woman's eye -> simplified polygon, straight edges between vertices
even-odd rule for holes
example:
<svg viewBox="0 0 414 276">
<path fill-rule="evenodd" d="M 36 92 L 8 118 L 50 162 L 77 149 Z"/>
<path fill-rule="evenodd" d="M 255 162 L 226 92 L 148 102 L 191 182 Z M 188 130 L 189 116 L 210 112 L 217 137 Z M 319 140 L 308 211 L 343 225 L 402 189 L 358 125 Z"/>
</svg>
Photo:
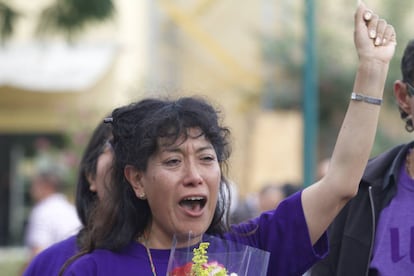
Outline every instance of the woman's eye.
<svg viewBox="0 0 414 276">
<path fill-rule="evenodd" d="M 170 159 L 166 161 L 163 163 L 169 166 L 172 166 L 177 165 L 181 162 L 180 161 L 179 159 Z"/>
<path fill-rule="evenodd" d="M 203 156 L 201 159 L 204 161 L 208 162 L 209 161 L 213 161 L 216 159 L 212 156 Z"/>
</svg>

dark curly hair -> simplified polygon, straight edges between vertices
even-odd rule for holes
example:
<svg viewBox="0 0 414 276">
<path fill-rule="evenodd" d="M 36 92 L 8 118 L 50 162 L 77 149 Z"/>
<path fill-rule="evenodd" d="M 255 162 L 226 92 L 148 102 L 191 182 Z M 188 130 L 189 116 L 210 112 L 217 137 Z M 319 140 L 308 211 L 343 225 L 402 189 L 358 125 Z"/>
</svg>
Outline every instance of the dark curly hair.
<svg viewBox="0 0 414 276">
<path fill-rule="evenodd" d="M 113 187 L 110 198 L 105 200 L 98 208 L 95 214 L 93 226 L 89 231 L 90 244 L 86 251 L 90 251 L 96 248 L 103 248 L 117 251 L 143 234 L 151 218 L 151 211 L 146 200 L 139 200 L 124 175 L 124 169 L 126 165 L 131 165 L 142 171 L 146 171 L 149 158 L 156 152 L 159 138 L 167 138 L 173 143 L 182 137 L 187 138 L 187 129 L 195 127 L 199 128 L 215 149 L 222 173 L 219 197 L 212 222 L 206 233 L 222 233 L 228 229 L 228 209 L 230 202 L 228 182 L 224 175 L 224 171 L 227 170 L 227 161 L 230 155 L 229 137 L 230 133 L 228 128 L 220 126 L 218 111 L 202 98 L 190 97 L 186 97 L 175 100 L 150 98 L 113 110 L 111 121 L 113 128 L 113 146 L 115 154 L 113 177 Z"/>
<path fill-rule="evenodd" d="M 91 212 L 94 209 L 98 199 L 96 192 L 90 191 L 90 183 L 88 179 L 88 175 L 95 177 L 97 173 L 97 165 L 99 157 L 104 151 L 106 146 L 106 143 L 112 139 L 112 125 L 101 122 L 94 130 L 86 147 L 82 156 L 79 166 L 76 193 L 76 199 L 75 203 L 77 212 L 82 224 L 85 225 L 89 222 L 90 218 Z M 79 237 L 82 233 L 81 230 Z"/>
<path fill-rule="evenodd" d="M 402 75 L 402 80 L 403 82 L 412 84 L 413 83 L 414 75 L 414 40 L 410 40 L 412 41 L 409 41 L 404 51 L 404 53 L 401 62 L 400 67 Z M 412 132 L 414 129 L 413 122 L 411 116 L 399 107 L 399 108 L 401 119 L 405 121 L 405 128 L 408 132 Z"/>
</svg>

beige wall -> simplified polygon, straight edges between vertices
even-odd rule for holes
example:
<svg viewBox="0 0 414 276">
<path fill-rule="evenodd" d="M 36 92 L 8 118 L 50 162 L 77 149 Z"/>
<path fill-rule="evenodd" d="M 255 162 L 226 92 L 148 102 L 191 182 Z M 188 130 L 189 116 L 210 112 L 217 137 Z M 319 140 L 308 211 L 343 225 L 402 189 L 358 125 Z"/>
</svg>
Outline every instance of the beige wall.
<svg viewBox="0 0 414 276">
<path fill-rule="evenodd" d="M 251 142 L 248 149 L 248 160 L 245 170 L 249 172 L 247 179 L 247 190 L 257 191 L 265 184 L 270 182 L 277 183 L 281 183 L 288 182 L 302 184 L 302 155 L 303 151 L 302 130 L 302 118 L 300 113 L 293 111 L 267 112 L 258 114 L 250 128 L 251 134 Z"/>
</svg>

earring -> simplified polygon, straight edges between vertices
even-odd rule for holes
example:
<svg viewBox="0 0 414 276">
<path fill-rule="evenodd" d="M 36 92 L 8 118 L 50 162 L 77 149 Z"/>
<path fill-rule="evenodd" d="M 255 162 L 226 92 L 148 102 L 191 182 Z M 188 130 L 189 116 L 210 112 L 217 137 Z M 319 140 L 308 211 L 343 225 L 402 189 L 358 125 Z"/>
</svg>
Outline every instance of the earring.
<svg viewBox="0 0 414 276">
<path fill-rule="evenodd" d="M 138 195 L 138 198 L 141 200 L 145 200 L 146 198 L 146 197 L 145 193 Z"/>
<path fill-rule="evenodd" d="M 404 119 L 406 124 L 405 127 L 406 131 L 411 132 L 413 132 L 414 128 L 413 125 L 412 116 L 410 115 L 406 116 Z"/>
</svg>

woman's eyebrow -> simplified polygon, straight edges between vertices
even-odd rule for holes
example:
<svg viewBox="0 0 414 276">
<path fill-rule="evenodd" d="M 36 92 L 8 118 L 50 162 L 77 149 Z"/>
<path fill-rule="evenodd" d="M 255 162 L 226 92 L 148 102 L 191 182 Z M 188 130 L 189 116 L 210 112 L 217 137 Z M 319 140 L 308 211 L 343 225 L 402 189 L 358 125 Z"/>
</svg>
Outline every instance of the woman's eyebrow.
<svg viewBox="0 0 414 276">
<path fill-rule="evenodd" d="M 173 146 L 161 145 L 161 152 L 183 152 L 182 148 L 179 146 Z M 197 153 L 209 150 L 214 150 L 214 147 L 211 145 L 204 145 L 206 146 L 201 146 L 196 149 L 196 151 Z"/>
</svg>

